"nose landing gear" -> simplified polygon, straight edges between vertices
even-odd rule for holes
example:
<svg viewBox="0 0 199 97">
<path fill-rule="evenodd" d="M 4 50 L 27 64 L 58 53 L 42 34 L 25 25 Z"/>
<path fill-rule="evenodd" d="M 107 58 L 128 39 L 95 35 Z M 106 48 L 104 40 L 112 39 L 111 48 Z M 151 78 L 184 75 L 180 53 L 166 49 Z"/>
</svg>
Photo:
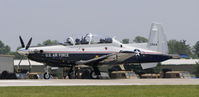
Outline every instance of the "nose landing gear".
<svg viewBox="0 0 199 97">
<path fill-rule="evenodd" d="M 45 74 L 44 72 L 44 79 L 50 79 L 50 74 L 46 72 Z"/>
<path fill-rule="evenodd" d="M 49 66 L 46 66 L 44 76 L 43 74 L 45 80 L 46 79 L 50 79 L 51 75 L 48 70 L 49 70 Z"/>
</svg>

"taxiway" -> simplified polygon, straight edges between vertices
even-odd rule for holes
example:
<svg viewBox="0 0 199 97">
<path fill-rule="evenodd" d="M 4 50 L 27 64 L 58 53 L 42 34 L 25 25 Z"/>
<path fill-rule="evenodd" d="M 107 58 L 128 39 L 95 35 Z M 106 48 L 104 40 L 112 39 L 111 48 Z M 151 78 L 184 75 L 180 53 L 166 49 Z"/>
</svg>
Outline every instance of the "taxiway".
<svg viewBox="0 0 199 97">
<path fill-rule="evenodd" d="M 199 79 L 117 79 L 99 80 L 88 80 L 76 79 L 68 80 L 70 79 L 63 80 L 59 80 L 60 79 L 56 80 L 0 80 L 0 87 L 17 86 L 101 86 L 118 85 L 199 85 Z"/>
</svg>

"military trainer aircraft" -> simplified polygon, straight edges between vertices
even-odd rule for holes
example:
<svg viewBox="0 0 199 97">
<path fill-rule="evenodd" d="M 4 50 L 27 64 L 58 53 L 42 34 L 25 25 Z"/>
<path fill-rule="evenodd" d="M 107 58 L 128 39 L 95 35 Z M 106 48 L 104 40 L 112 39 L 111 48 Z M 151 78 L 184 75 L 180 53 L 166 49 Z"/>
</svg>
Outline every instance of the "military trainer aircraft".
<svg viewBox="0 0 199 97">
<path fill-rule="evenodd" d="M 148 47 L 142 48 L 136 47 L 130 44 L 124 44 L 118 41 L 114 38 L 100 38 L 99 41 L 95 41 L 94 37 L 95 36 L 90 33 L 80 39 L 75 39 L 75 40 L 71 37 L 68 38 L 66 43 L 64 44 L 50 46 L 30 47 L 32 39 L 33 38 L 31 38 L 26 46 L 25 45 L 20 35 L 19 39 L 20 37 L 21 46 L 22 48 L 18 50 L 18 53 L 25 55 L 29 58 L 28 59 L 43 63 L 47 66 L 58 67 L 70 67 L 70 71 L 68 72 L 69 78 L 71 78 L 70 76 L 73 76 L 74 67 L 81 64 L 90 66 L 93 70 L 90 74 L 92 78 L 100 78 L 100 72 L 98 68 L 99 66 L 106 65 L 113 65 L 131 63 L 149 63 L 160 62 L 171 58 L 173 57 L 166 53 L 168 52 L 163 52 L 153 49 L 155 48 L 159 48 L 159 46 L 162 46 L 162 42 L 158 40 L 161 40 L 159 39 L 154 41 L 150 41 L 150 43 L 148 43 Z M 153 28 L 151 33 L 155 33 L 158 31 L 158 27 L 151 27 Z M 48 72 L 44 73 L 44 78 L 47 79 L 50 77 Z M 158 25 L 153 24 L 153 25 L 158 26 Z"/>
</svg>

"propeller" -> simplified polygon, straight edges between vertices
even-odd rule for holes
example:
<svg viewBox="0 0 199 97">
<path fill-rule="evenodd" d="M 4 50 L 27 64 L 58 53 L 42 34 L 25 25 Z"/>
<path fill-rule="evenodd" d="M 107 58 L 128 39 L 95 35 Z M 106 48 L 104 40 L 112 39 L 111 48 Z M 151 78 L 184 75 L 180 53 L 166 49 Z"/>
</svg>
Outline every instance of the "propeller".
<svg viewBox="0 0 199 97">
<path fill-rule="evenodd" d="M 22 48 L 26 47 L 25 46 L 22 38 L 21 37 L 20 35 L 19 37 L 21 45 Z"/>
<path fill-rule="evenodd" d="M 26 50 L 30 47 L 32 40 L 32 36 L 26 46 L 25 47 L 24 42 L 21 36 L 19 36 L 20 41 L 21 45 L 21 47 L 26 49 Z"/>
<path fill-rule="evenodd" d="M 20 41 L 22 49 L 23 48 L 25 48 L 25 51 L 26 49 L 27 51 L 30 46 L 32 41 L 32 37 L 30 38 L 26 46 L 25 47 L 24 42 L 21 36 L 19 36 Z M 18 66 L 18 70 L 20 70 L 20 65 L 23 58 L 23 56 L 21 56 Z M 29 73 L 32 67 L 29 59 L 28 58 L 29 66 Z"/>
<path fill-rule="evenodd" d="M 32 37 L 31 37 L 28 43 L 29 44 L 27 44 L 25 49 L 27 50 L 30 46 L 32 41 Z"/>
</svg>

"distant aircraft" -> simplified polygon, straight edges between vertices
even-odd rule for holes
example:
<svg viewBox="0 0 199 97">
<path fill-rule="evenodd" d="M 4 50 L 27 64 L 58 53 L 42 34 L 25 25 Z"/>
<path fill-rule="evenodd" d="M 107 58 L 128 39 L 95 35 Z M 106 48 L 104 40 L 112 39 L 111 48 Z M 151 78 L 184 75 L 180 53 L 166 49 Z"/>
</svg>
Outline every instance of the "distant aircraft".
<svg viewBox="0 0 199 97">
<path fill-rule="evenodd" d="M 86 65 L 92 67 L 93 71 L 90 74 L 92 78 L 100 78 L 100 72 L 98 67 L 104 65 L 109 65 L 111 66 L 119 64 L 136 63 L 147 64 L 156 62 L 157 63 L 172 58 L 172 56 L 166 53 L 168 52 L 164 50 L 164 48 L 168 50 L 166 42 L 164 38 L 165 37 L 153 36 L 155 35 L 150 35 L 151 37 L 148 43 L 145 48 L 139 48 L 141 47 L 132 46 L 135 44 L 123 44 L 115 39 L 116 38 L 100 38 L 99 41 L 95 41 L 95 36 L 90 33 L 80 39 L 76 39 L 74 42 L 73 38 L 69 37 L 67 40 L 66 44 L 56 45 L 52 46 L 30 47 L 31 42 L 33 38 L 31 38 L 26 46 L 25 45 L 20 35 L 19 39 L 20 37 L 21 46 L 22 48 L 18 50 L 18 53 L 25 55 L 31 60 L 32 60 L 43 63 L 47 66 L 58 67 L 70 67 L 70 71 L 68 72 L 69 78 L 73 78 L 75 69 L 74 67 L 81 64 Z M 152 29 L 151 34 L 155 33 L 156 36 L 159 30 L 159 25 L 157 24 L 152 24 Z M 44 79 L 49 79 L 50 76 L 48 70 L 44 75 Z M 156 38 L 159 37 L 159 39 Z"/>
</svg>

